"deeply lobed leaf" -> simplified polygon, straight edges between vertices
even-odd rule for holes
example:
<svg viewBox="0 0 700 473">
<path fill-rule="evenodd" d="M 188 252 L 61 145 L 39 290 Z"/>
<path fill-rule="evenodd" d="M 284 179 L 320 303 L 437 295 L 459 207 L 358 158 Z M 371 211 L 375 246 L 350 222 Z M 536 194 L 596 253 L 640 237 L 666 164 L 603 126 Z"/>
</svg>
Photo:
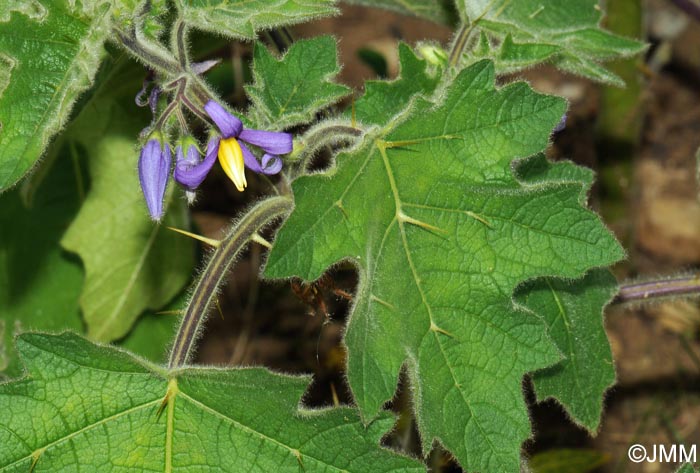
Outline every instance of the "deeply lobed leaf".
<svg viewBox="0 0 700 473">
<path fill-rule="evenodd" d="M 487 55 L 496 61 L 500 72 L 510 72 L 547 61 L 562 69 L 599 81 L 625 86 L 621 79 L 599 64 L 600 61 L 637 54 L 644 49 L 643 43 L 616 35 L 601 28 L 602 10 L 598 0 L 555 0 L 544 2 L 537 0 L 521 0 L 517 1 L 503 0 L 459 0 L 457 4 L 465 18 L 477 28 L 494 36 L 500 44 L 491 51 L 476 54 L 477 57 Z"/>
<path fill-rule="evenodd" d="M 520 443 L 529 436 L 530 428 L 521 389 L 522 375 L 554 364 L 561 358 L 541 319 L 514 306 L 512 292 L 521 282 L 538 276 L 579 277 L 590 267 L 609 265 L 624 256 L 619 246 L 596 215 L 584 208 L 583 201 L 590 178 L 555 180 L 535 175 L 577 174 L 555 166 L 553 170 L 525 166 L 532 181 L 519 180 L 513 172 L 512 161 L 538 153 L 546 147 L 550 133 L 566 109 L 562 99 L 537 94 L 520 82 L 496 90 L 493 64 L 485 60 L 461 72 L 438 106 L 424 100 L 371 136 L 357 149 L 339 156 L 329 175 L 303 177 L 294 182 L 295 210 L 280 230 L 264 273 L 270 277 L 299 276 L 310 281 L 319 277 L 327 267 L 345 258 L 354 261 L 360 272 L 360 283 L 345 339 L 348 349 L 348 376 L 355 399 L 365 418 L 370 420 L 393 394 L 400 370 L 405 367 L 413 385 L 416 414 L 426 449 L 438 438 L 469 471 L 518 471 Z"/>
<path fill-rule="evenodd" d="M 169 192 L 166 202 L 172 202 L 161 225 L 155 224 L 148 216 L 136 170 L 138 151 L 135 143 L 141 128 L 148 124 L 147 118 L 137 110 L 130 99 L 141 84 L 132 63 L 119 61 L 113 72 L 76 120 L 69 136 L 87 155 L 91 186 L 81 210 L 60 242 L 63 247 L 79 255 L 85 267 L 86 275 L 85 284 L 80 300 L 88 335 L 95 340 L 110 341 L 124 337 L 144 310 L 161 308 L 180 292 L 190 278 L 194 263 L 194 245 L 192 241 L 169 230 L 165 227 L 187 228 L 189 221 L 184 200 L 174 198 L 174 192 Z"/>
<path fill-rule="evenodd" d="M 310 123 L 318 111 L 338 101 L 350 93 L 350 88 L 333 82 L 340 69 L 337 57 L 337 48 L 335 40 L 328 35 L 307 40 L 301 40 L 293 44 L 281 60 L 276 59 L 264 45 L 257 43 L 255 47 L 253 73 L 256 81 L 245 89 L 254 105 L 252 113 L 261 128 L 284 129 L 294 125 Z"/>
<path fill-rule="evenodd" d="M 167 472 L 236 471 L 265 472 L 330 471 L 363 472 L 372 471 L 423 471 L 422 464 L 379 447 L 378 442 L 383 430 L 391 426 L 392 418 L 385 416 L 366 429 L 355 412 L 348 408 L 320 411 L 300 410 L 297 405 L 309 378 L 278 375 L 263 369 L 186 369 L 175 372 L 166 372 L 117 349 L 95 345 L 73 334 L 65 333 L 61 335 L 24 334 L 16 342 L 27 369 L 27 377 L 0 385 L 0 405 L 8 407 L 0 410 L 0 471 L 14 472 L 97 471 L 163 471 Z"/>
</svg>

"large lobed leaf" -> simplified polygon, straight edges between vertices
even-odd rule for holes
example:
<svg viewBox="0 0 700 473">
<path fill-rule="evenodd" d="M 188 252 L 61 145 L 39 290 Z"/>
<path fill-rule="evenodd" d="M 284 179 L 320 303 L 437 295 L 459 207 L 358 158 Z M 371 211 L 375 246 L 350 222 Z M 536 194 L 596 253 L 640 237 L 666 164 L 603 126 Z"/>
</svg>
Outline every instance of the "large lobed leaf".
<svg viewBox="0 0 700 473">
<path fill-rule="evenodd" d="M 350 88 L 333 82 L 340 69 L 337 57 L 337 48 L 335 40 L 328 35 L 294 43 L 281 60 L 276 59 L 268 49 L 260 43 L 256 43 L 254 54 L 254 83 L 246 87 L 246 91 L 254 105 L 252 112 L 260 128 L 275 129 L 284 129 L 292 126 L 312 122 L 318 111 L 338 101 L 350 93 Z"/>
<path fill-rule="evenodd" d="M 38 161 L 49 141 L 67 121 L 73 105 L 80 93 L 90 86 L 104 52 L 103 44 L 109 32 L 110 13 L 107 4 L 94 9 L 89 16 L 82 8 L 64 0 L 38 0 L 14 2 L 4 2 L 0 15 L 0 191 L 14 184 Z"/>
<path fill-rule="evenodd" d="M 140 129 L 148 124 L 147 118 L 137 110 L 131 99 L 139 87 L 137 74 L 133 65 L 120 60 L 111 75 L 74 122 L 69 138 L 75 141 L 87 155 L 91 181 L 91 188 L 80 211 L 61 241 L 63 247 L 81 256 L 86 272 L 85 284 L 80 300 L 89 338 L 109 342 L 124 337 L 144 310 L 161 308 L 177 295 L 190 278 L 194 263 L 194 245 L 192 241 L 168 230 L 165 225 L 187 229 L 189 221 L 184 201 L 170 192 L 166 198 L 170 204 L 162 225 L 150 221 L 139 184 L 137 171 L 138 151 L 136 142 Z"/>
<path fill-rule="evenodd" d="M 334 7 L 336 0 L 177 0 L 177 4 L 183 16 L 190 25 L 196 28 L 235 38 L 246 39 L 255 39 L 257 31 L 274 28 L 305 22 L 321 16 L 336 14 L 338 10 Z"/>
<path fill-rule="evenodd" d="M 512 293 L 521 282 L 540 276 L 577 278 L 592 267 L 608 265 L 622 258 L 623 252 L 597 216 L 582 206 L 589 179 L 572 180 L 571 172 L 543 163 L 545 179 L 520 180 L 513 174 L 512 161 L 541 152 L 547 145 L 550 132 L 565 111 L 564 100 L 534 93 L 526 84 L 516 83 L 496 90 L 493 64 L 485 60 L 461 71 L 438 106 L 423 100 L 367 138 L 362 146 L 337 158 L 337 167 L 326 175 L 303 177 L 294 182 L 295 210 L 280 230 L 264 272 L 269 277 L 299 276 L 312 281 L 333 263 L 350 258 L 360 269 L 360 282 L 345 339 L 348 349 L 348 377 L 356 402 L 366 420 L 373 418 L 393 393 L 401 368 L 406 367 L 413 387 L 416 413 L 426 450 L 437 438 L 454 454 L 467 471 L 518 471 L 520 443 L 531 434 L 521 387 L 523 374 L 553 365 L 562 357 L 541 319 L 513 304 Z M 564 180 L 549 179 L 558 172 L 570 175 Z"/>
<path fill-rule="evenodd" d="M 464 17 L 479 29 L 500 39 L 500 46 L 493 51 L 481 51 L 495 59 L 501 72 L 508 72 L 548 61 L 560 68 L 595 80 L 625 86 L 620 78 L 599 64 L 600 61 L 638 53 L 645 47 L 642 43 L 610 33 L 600 27 L 602 12 L 599 0 L 458 0 L 457 4 Z"/>
<path fill-rule="evenodd" d="M 84 326 L 81 316 L 79 298 L 84 284 L 85 276 L 76 258 L 61 249 L 60 241 L 78 212 L 86 191 L 90 187 L 80 150 L 80 143 L 70 138 L 73 130 L 69 129 L 64 137 L 50 146 L 49 155 L 36 173 L 22 185 L 0 196 L 0 305 L 0 377 L 20 375 L 21 368 L 14 345 L 14 338 L 17 334 L 31 330 L 82 330 Z M 167 344 L 171 338 L 179 318 L 151 313 L 144 314 L 120 344 L 133 352 L 157 362 L 163 362 Z M 166 309 L 181 310 L 185 299 L 181 296 L 171 303 Z"/>
<path fill-rule="evenodd" d="M 327 411 L 310 411 L 296 407 L 309 379 L 274 374 L 264 369 L 187 369 L 175 372 L 167 372 L 116 349 L 95 345 L 73 334 L 67 333 L 61 335 L 27 334 L 20 336 L 17 343 L 27 370 L 27 378 L 0 385 L 0 472 L 109 471 L 161 471 L 170 472 L 235 471 L 258 472 L 338 471 L 363 473 L 368 471 L 397 472 L 422 471 L 422 464 L 379 447 L 378 443 L 383 431 L 391 426 L 392 419 L 386 415 L 365 430 L 355 410 L 344 408 Z"/>
</svg>

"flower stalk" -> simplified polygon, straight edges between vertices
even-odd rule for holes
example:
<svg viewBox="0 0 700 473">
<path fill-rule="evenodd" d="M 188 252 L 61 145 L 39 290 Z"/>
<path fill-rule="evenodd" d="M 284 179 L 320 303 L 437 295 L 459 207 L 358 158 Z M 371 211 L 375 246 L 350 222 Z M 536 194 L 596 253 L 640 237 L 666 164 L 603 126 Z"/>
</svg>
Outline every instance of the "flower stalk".
<svg viewBox="0 0 700 473">
<path fill-rule="evenodd" d="M 695 275 L 680 276 L 659 280 L 622 284 L 616 297 L 612 303 L 629 303 L 636 302 L 655 301 L 659 299 L 683 296 L 691 297 L 700 295 L 700 275 L 694 274 Z"/>
<path fill-rule="evenodd" d="M 182 366 L 188 362 L 194 350 L 195 345 L 201 331 L 201 327 L 207 316 L 215 299 L 218 289 L 232 265 L 245 247 L 265 225 L 291 211 L 293 205 L 292 200 L 286 197 L 273 197 L 255 204 L 233 227 L 227 236 L 215 250 L 207 263 L 203 272 L 195 287 L 178 330 L 169 359 L 168 368 L 174 369 Z"/>
</svg>

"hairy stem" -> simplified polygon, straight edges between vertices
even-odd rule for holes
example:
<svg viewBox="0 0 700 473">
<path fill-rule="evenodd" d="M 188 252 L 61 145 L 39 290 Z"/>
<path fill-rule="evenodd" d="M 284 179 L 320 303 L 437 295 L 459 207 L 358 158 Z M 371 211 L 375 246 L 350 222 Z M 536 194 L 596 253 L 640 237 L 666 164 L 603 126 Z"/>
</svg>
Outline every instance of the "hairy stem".
<svg viewBox="0 0 700 473">
<path fill-rule="evenodd" d="M 290 158 L 298 162 L 294 169 L 290 174 L 291 180 L 306 172 L 311 160 L 320 149 L 330 146 L 347 142 L 354 143 L 357 139 L 363 135 L 364 131 L 358 128 L 340 124 L 332 124 L 318 127 L 310 131 L 302 138 L 302 142 L 299 150 L 294 152 Z"/>
<path fill-rule="evenodd" d="M 612 303 L 622 303 L 644 301 L 677 296 L 696 296 L 700 295 L 700 275 L 688 275 L 662 280 L 622 284 L 616 297 Z"/>
<path fill-rule="evenodd" d="M 188 63 L 186 40 L 186 23 L 182 18 L 178 18 L 173 28 L 173 34 L 174 34 L 172 47 L 176 53 L 179 64 L 182 70 L 186 70 Z"/>
<path fill-rule="evenodd" d="M 170 369 L 179 367 L 188 362 L 198 337 L 202 325 L 215 299 L 218 288 L 235 260 L 251 239 L 255 233 L 271 221 L 290 211 L 292 207 L 292 200 L 286 197 L 273 197 L 258 203 L 245 214 L 242 219 L 235 224 L 228 235 L 217 248 L 209 260 L 194 290 L 177 333 L 170 356 L 168 365 Z"/>
<path fill-rule="evenodd" d="M 179 70 L 178 64 L 170 59 L 162 56 L 150 47 L 139 40 L 135 32 L 128 34 L 119 30 L 115 30 L 116 36 L 118 37 L 120 45 L 128 51 L 140 61 L 149 66 L 169 74 L 177 74 Z"/>
</svg>

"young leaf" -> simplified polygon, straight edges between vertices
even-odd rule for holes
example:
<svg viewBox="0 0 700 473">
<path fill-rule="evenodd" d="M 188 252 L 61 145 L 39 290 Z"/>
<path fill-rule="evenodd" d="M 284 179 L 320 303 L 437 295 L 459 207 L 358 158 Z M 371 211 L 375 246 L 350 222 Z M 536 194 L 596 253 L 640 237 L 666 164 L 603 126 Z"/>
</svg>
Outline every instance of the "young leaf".
<svg viewBox="0 0 700 473">
<path fill-rule="evenodd" d="M 13 184 L 35 165 L 51 139 L 67 121 L 72 107 L 78 96 L 90 86 L 104 52 L 103 44 L 108 34 L 109 18 L 108 5 L 104 4 L 88 18 L 81 9 L 63 0 L 35 0 L 30 2 L 5 2 L 0 17 L 0 109 L 0 192 Z"/>
<path fill-rule="evenodd" d="M 561 353 L 549 339 L 543 321 L 513 305 L 513 289 L 525 280 L 540 276 L 578 278 L 590 267 L 612 264 L 624 254 L 597 216 L 580 204 L 585 183 L 553 182 L 534 184 L 519 181 L 512 172 L 511 161 L 537 153 L 546 147 L 550 132 L 565 111 L 564 100 L 534 93 L 526 84 L 518 83 L 495 89 L 493 64 L 485 60 L 460 72 L 440 105 L 420 101 L 397 123 L 389 123 L 376 135 L 366 137 L 364 145 L 339 157 L 331 176 L 307 176 L 294 181 L 295 209 L 278 234 L 265 270 L 267 277 L 299 276 L 309 281 L 318 278 L 328 266 L 347 258 L 355 262 L 360 272 L 360 282 L 345 339 L 348 349 L 348 378 L 357 403 L 365 419 L 371 419 L 392 395 L 402 366 L 406 367 L 414 389 L 416 413 L 425 449 L 437 438 L 453 453 L 467 471 L 518 471 L 519 446 L 531 431 L 521 389 L 522 375 L 557 363 Z"/>
<path fill-rule="evenodd" d="M 343 0 L 347 3 L 365 5 L 371 7 L 383 8 L 404 14 L 424 18 L 438 23 L 451 24 L 455 22 L 456 16 L 452 0 Z"/>
<path fill-rule="evenodd" d="M 80 299 L 89 337 L 96 340 L 111 341 L 125 336 L 144 309 L 159 309 L 170 301 L 180 291 L 190 278 L 194 262 L 194 246 L 192 241 L 169 230 L 164 226 L 187 228 L 189 222 L 184 201 L 169 194 L 171 205 L 161 225 L 150 221 L 144 202 L 136 169 L 138 154 L 135 142 L 141 128 L 148 123 L 133 105 L 133 93 L 139 89 L 132 67 L 122 64 L 76 121 L 71 138 L 82 145 L 89 157 L 88 161 L 91 178 L 91 189 L 80 212 L 61 241 L 64 247 L 80 256 L 85 266 L 86 282 Z"/>
<path fill-rule="evenodd" d="M 334 6 L 336 0 L 177 0 L 176 3 L 183 17 L 192 27 L 235 38 L 244 39 L 255 39 L 257 31 L 301 23 L 318 17 L 336 14 L 337 10 Z"/>
<path fill-rule="evenodd" d="M 400 42 L 399 46 L 400 74 L 399 78 L 393 81 L 368 81 L 365 85 L 365 93 L 355 104 L 355 112 L 357 120 L 366 125 L 373 124 L 379 125 L 389 122 L 392 117 L 405 110 L 410 100 L 418 94 L 429 95 L 434 91 L 439 80 L 439 76 L 429 74 L 427 70 L 427 62 L 418 58 L 408 45 Z"/>
<path fill-rule="evenodd" d="M 575 281 L 564 281 L 547 278 L 531 282 L 518 289 L 516 296 L 517 301 L 544 318 L 551 336 L 565 357 L 559 364 L 535 373 L 533 380 L 538 399 L 555 398 L 563 404 L 574 419 L 592 431 L 596 431 L 600 422 L 603 394 L 616 381 L 611 351 L 602 322 L 602 310 L 618 290 L 616 280 L 607 270 L 593 270 L 582 279 Z"/>
<path fill-rule="evenodd" d="M 84 186 L 79 171 L 70 155 L 70 146 L 62 146 L 64 152 L 57 151 L 43 165 L 51 168 L 40 170 L 45 177 L 33 193 L 30 202 L 24 202 L 19 188 L 0 195 L 0 286 L 0 372 L 8 376 L 15 376 L 21 374 L 21 366 L 16 357 L 13 337 L 19 332 L 33 329 L 50 330 L 70 329 L 81 330 L 82 326 L 78 301 L 83 283 L 83 275 L 79 264 L 61 250 L 59 242 L 67 227 L 78 211 L 81 201 L 81 190 Z"/>
<path fill-rule="evenodd" d="M 645 48 L 642 43 L 607 32 L 600 27 L 602 13 L 598 0 L 552 0 L 545 2 L 538 0 L 459 0 L 457 4 L 461 11 L 479 28 L 492 34 L 503 41 L 499 52 L 494 55 L 498 65 L 505 68 L 498 72 L 509 72 L 550 59 L 556 66 L 591 79 L 623 86 L 622 79 L 598 64 L 599 61 L 637 54 Z"/>
<path fill-rule="evenodd" d="M 175 372 L 166 372 L 117 349 L 95 345 L 73 334 L 65 333 L 61 335 L 23 334 L 17 343 L 27 370 L 27 378 L 0 385 L 0 464 L 0 471 L 62 471 L 66 469 L 86 471 L 159 471 L 171 472 L 228 471 L 264 472 L 277 471 L 342 471 L 363 473 L 369 471 L 424 471 L 419 463 L 382 448 L 377 444 L 383 431 L 391 426 L 392 418 L 386 415 L 365 430 L 355 410 L 345 408 L 328 411 L 310 411 L 296 406 L 310 379 L 274 374 L 264 369 L 187 369 Z"/>
<path fill-rule="evenodd" d="M 337 48 L 335 40 L 328 35 L 294 43 L 282 59 L 278 61 L 267 48 L 259 42 L 255 45 L 253 70 L 255 81 L 253 85 L 246 86 L 246 90 L 255 107 L 253 113 L 260 127 L 282 129 L 312 121 L 319 110 L 332 104 L 349 94 L 350 88 L 333 82 L 340 69 L 337 58 Z"/>
</svg>

